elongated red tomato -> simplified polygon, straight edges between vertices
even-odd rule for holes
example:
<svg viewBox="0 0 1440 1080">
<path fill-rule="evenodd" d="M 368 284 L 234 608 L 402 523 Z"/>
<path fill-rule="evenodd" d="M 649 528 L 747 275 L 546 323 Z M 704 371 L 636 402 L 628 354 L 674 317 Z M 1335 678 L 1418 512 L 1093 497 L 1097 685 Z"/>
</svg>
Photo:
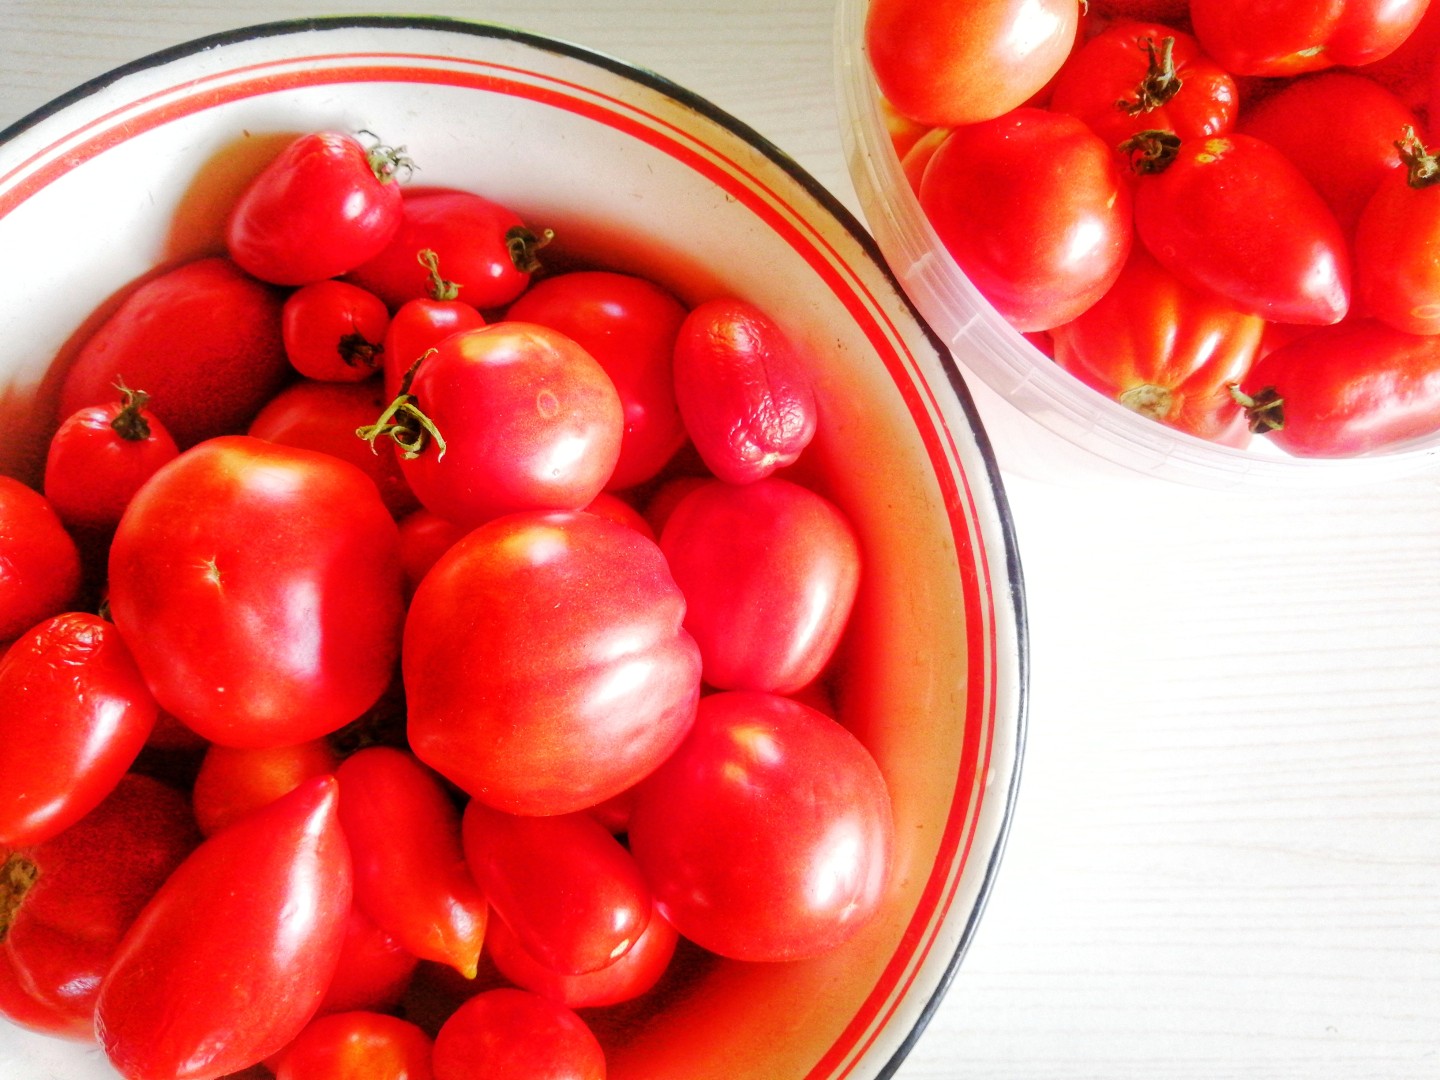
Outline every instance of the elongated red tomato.
<svg viewBox="0 0 1440 1080">
<path fill-rule="evenodd" d="M 284 745 L 319 737 L 359 717 L 387 688 L 397 656 L 403 617 L 398 532 L 373 483 L 355 467 L 325 454 L 281 446 L 248 436 L 228 436 L 197 445 L 161 469 L 139 492 L 118 527 L 110 553 L 110 603 L 113 617 L 160 704 L 210 741 L 237 746 Z"/>
<path fill-rule="evenodd" d="M 483 887 L 495 911 L 530 955 L 558 974 L 577 975 L 605 968 L 625 955 L 643 933 L 654 904 L 632 856 L 608 830 L 585 812 L 539 817 L 525 817 L 503 813 L 472 799 L 465 811 L 463 832 L 466 861 Z"/>
<path fill-rule="evenodd" d="M 509 813 L 556 814 L 583 809 L 631 787 L 674 750 L 692 721 L 700 686 L 700 654 L 683 624 L 684 602 L 659 547 L 633 528 L 585 512 L 509 514 L 469 533 L 440 557 L 417 589 L 406 621 L 403 662 L 410 742 L 415 754 L 477 799 Z"/>
<path fill-rule="evenodd" d="M 874 0 L 868 7 L 864 33 L 866 52 L 882 95 L 903 115 L 927 125 L 954 127 L 991 119 L 1021 105 L 1046 84 L 1068 56 L 1076 35 L 1081 5 L 1072 0 L 976 0 L 968 3 L 938 3 L 933 0 Z"/>
<path fill-rule="evenodd" d="M 249 1067 L 279 1051 L 299 1034 L 319 1006 L 337 963 L 352 891 L 350 857 L 337 815 L 337 785 L 332 776 L 315 779 L 201 844 L 164 883 L 126 934 L 101 985 L 96 1010 L 96 1034 L 114 1066 L 129 1080 L 217 1077 Z"/>
<path fill-rule="evenodd" d="M 1103 294 L 1119 273 L 1132 243 L 1131 194 L 1112 150 L 1084 122 L 1073 116 L 1024 106 L 993 120 L 957 129 L 935 150 L 921 180 L 919 202 L 943 244 L 969 279 L 1012 326 L 1021 331 L 1045 330 L 1074 318 Z"/>
<path fill-rule="evenodd" d="M 1351 263 L 1347 242 L 1333 213 L 1296 167 L 1274 147 L 1250 135 L 1236 134 L 1187 141 L 1163 151 L 1136 184 L 1135 223 L 1137 235 L 1158 262 L 1182 281 L 1222 296 L 1236 308 L 1275 321 L 1327 326 L 1343 318 L 1350 305 Z"/>
<path fill-rule="evenodd" d="M 1240 384 L 1253 416 L 1253 426 L 1293 455 L 1345 457 L 1384 450 L 1440 430 L 1440 335 L 1412 335 L 1371 319 L 1349 319 L 1337 326 L 1317 329 L 1265 355 Z"/>
<path fill-rule="evenodd" d="M 358 751 L 341 764 L 336 774 L 340 784 L 340 818 L 348 838 L 355 869 L 355 904 L 374 924 L 395 935 L 414 955 L 447 964 L 470 978 L 475 975 L 488 917 L 486 898 L 467 866 L 461 840 L 461 816 L 436 777 L 407 752 L 392 747 L 375 746 Z"/>
<path fill-rule="evenodd" d="M 857 739 L 832 719 L 790 698 L 751 692 L 727 692 L 702 698 L 694 727 L 680 748 L 640 785 L 630 822 L 629 843 L 662 913 L 685 938 L 725 957 L 754 961 L 796 959 L 824 952 L 851 938 L 879 910 L 889 879 L 894 827 L 888 791 L 877 765 Z"/>
<path fill-rule="evenodd" d="M 157 717 L 157 705 L 118 630 L 96 615 L 74 612 L 54 616 L 17 641 L 0 660 L 0 699 L 6 703 L 0 722 L 0 845 L 19 846 L 41 842 L 74 825 L 109 795 L 143 748 Z"/>
<path fill-rule="evenodd" d="M 1237 75 L 1290 76 L 1340 65 L 1363 65 L 1383 59 L 1400 46 L 1418 24 L 1426 9 L 1428 0 L 1330 0 L 1324 4 L 1308 0 L 1270 0 L 1257 4 L 1241 4 L 1228 0 L 1190 0 L 1190 14 L 1196 35 L 1209 53 L 1228 70 Z"/>
<path fill-rule="evenodd" d="M 401 192 L 397 178 L 406 170 L 404 154 L 385 146 L 365 147 L 355 136 L 339 132 L 316 132 L 302 135 L 280 152 L 251 182 L 234 203 L 225 229 L 228 254 L 244 269 L 259 279 L 282 285 L 301 285 L 339 276 L 377 255 L 394 235 L 402 219 Z"/>
<path fill-rule="evenodd" d="M 76 601 L 83 581 L 79 549 L 53 507 L 42 494 L 14 477 L 0 475 L 0 642 L 10 642 L 45 619 L 63 611 Z"/>
<path fill-rule="evenodd" d="M 831 501 L 791 481 L 772 476 L 743 486 L 713 481 L 688 494 L 669 516 L 659 542 L 687 605 L 685 625 L 699 646 L 705 683 L 716 688 L 794 692 L 819 676 L 831 658 L 846 627 L 858 589 L 861 571 L 860 544 L 848 519 Z"/>
<path fill-rule="evenodd" d="M 336 970 L 319 1009 L 320 1013 L 360 1010 L 393 1011 L 400 1002 L 420 962 L 419 958 L 403 946 L 398 938 L 378 926 L 352 903 Z"/>
<path fill-rule="evenodd" d="M 1417 334 L 1440 334 L 1440 262 L 1435 255 L 1440 248 L 1440 160 L 1419 141 L 1412 127 L 1396 145 L 1404 167 L 1383 179 L 1364 207 L 1356 227 L 1354 247 L 1358 307 L 1362 313 L 1404 331 Z"/>
<path fill-rule="evenodd" d="M 1142 246 L 1136 246 L 1115 285 L 1084 314 L 1053 331 L 1055 361 L 1094 388 L 1136 412 L 1199 437 L 1241 447 L 1250 437 L 1243 409 L 1234 400 L 1228 388 L 1244 376 L 1257 355 L 1266 324 L 1259 316 L 1239 312 L 1212 294 L 1187 286 L 1161 267 Z"/>
</svg>

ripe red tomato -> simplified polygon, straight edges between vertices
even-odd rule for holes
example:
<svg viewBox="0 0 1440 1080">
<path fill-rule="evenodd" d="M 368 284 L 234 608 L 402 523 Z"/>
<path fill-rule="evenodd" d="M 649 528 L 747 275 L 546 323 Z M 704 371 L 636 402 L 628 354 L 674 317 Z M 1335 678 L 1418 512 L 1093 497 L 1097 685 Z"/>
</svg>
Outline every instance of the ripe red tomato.
<svg viewBox="0 0 1440 1080">
<path fill-rule="evenodd" d="M 410 369 L 431 349 L 453 333 L 484 326 L 487 320 L 474 306 L 458 298 L 458 285 L 439 276 L 438 258 L 433 251 L 425 250 L 419 253 L 418 260 L 429 272 L 429 295 L 405 301 L 395 313 L 385 337 L 383 362 L 386 402 L 392 400 L 400 393 Z"/>
<path fill-rule="evenodd" d="M 396 1016 L 366 1010 L 331 1014 L 315 1018 L 275 1060 L 275 1080 L 431 1080 L 432 1040 L 419 1026 Z"/>
<path fill-rule="evenodd" d="M 1161 265 L 1187 284 L 1221 295 L 1236 308 L 1275 321 L 1328 326 L 1344 317 L 1350 304 L 1351 268 L 1348 246 L 1333 213 L 1301 173 L 1280 151 L 1252 135 L 1236 134 L 1184 142 L 1143 167 L 1135 195 L 1135 227 L 1140 240 Z"/>
<path fill-rule="evenodd" d="M 417 755 L 474 797 L 508 813 L 557 814 L 586 808 L 630 787 L 670 753 L 690 726 L 699 692 L 700 660 L 694 641 L 682 625 L 685 603 L 658 546 L 632 528 L 584 512 L 512 514 L 479 527 L 451 548 L 431 569 L 415 593 L 406 622 L 403 661 L 410 743 Z"/>
<path fill-rule="evenodd" d="M 292 376 L 281 334 L 282 293 L 250 277 L 226 258 L 210 257 L 186 263 L 139 284 L 83 344 L 60 389 L 59 415 L 62 419 L 85 407 L 111 404 L 117 382 L 142 387 L 151 395 L 150 407 L 182 449 L 206 438 L 242 430 L 258 409 Z"/>
<path fill-rule="evenodd" d="M 383 344 L 391 317 L 383 301 L 365 290 L 343 281 L 327 279 L 313 282 L 299 288 L 286 299 L 282 312 L 282 335 L 286 352 L 291 364 L 301 375 L 312 379 L 341 382 L 364 381 L 381 369 Z"/>
<path fill-rule="evenodd" d="M 441 555 L 469 531 L 422 507 L 401 519 L 398 524 L 407 597 L 412 596 L 419 583 Z"/>
<path fill-rule="evenodd" d="M 252 180 L 233 205 L 226 225 L 226 243 L 231 259 L 260 280 L 283 285 L 300 285 L 340 276 L 377 255 L 396 233 L 402 218 L 401 191 L 397 178 L 409 169 L 403 152 L 379 145 L 366 148 L 355 136 L 337 132 L 306 133 L 291 143 Z"/>
<path fill-rule="evenodd" d="M 308 779 L 333 773 L 339 764 L 339 756 L 326 739 L 317 739 L 297 744 L 273 747 L 241 748 L 211 745 L 205 751 L 194 780 L 191 794 L 195 819 L 203 835 L 210 836 L 292 790 Z"/>
<path fill-rule="evenodd" d="M 1429 0 L 1331 0 L 1325 4 L 1306 0 L 1273 0 L 1261 5 L 1236 4 L 1233 0 L 1191 0 L 1190 13 L 1194 31 L 1208 53 L 1234 75 L 1291 76 L 1339 65 L 1362 65 L 1380 60 L 1398 48 L 1422 18 Z"/>
<path fill-rule="evenodd" d="M 464 1003 L 445 1021 L 436 1036 L 433 1053 L 434 1080 L 470 1080 L 482 1076 L 487 1080 L 606 1080 L 604 1051 L 584 1021 L 572 1010 L 543 996 L 519 989 L 501 988 L 480 993 Z"/>
<path fill-rule="evenodd" d="M 80 589 L 82 573 L 78 547 L 49 502 L 42 494 L 17 479 L 0 474 L 0 642 L 10 642 L 45 619 L 66 609 L 76 600 Z"/>
<path fill-rule="evenodd" d="M 118 400 L 107 405 L 84 408 L 66 418 L 52 436 L 47 452 L 43 484 L 46 497 L 66 525 L 104 531 L 114 529 L 131 497 L 151 474 L 179 453 L 174 438 L 147 407 L 148 394 L 121 387 Z"/>
<path fill-rule="evenodd" d="M 38 844 L 7 851 L 0 875 L 5 901 L 0 907 L 0 966 L 10 970 L 24 992 L 40 1004 L 52 1021 L 41 1029 L 72 1038 L 93 1041 L 95 1000 L 101 981 L 122 938 L 140 910 L 200 840 L 185 796 L 178 790 L 147 776 L 127 774 L 98 806 L 70 828 Z M 22 1015 L 13 1018 L 29 1027 L 36 1024 Z"/>
<path fill-rule="evenodd" d="M 678 299 L 657 284 L 634 275 L 603 271 L 573 271 L 537 281 L 508 308 L 506 319 L 542 324 L 575 340 L 600 364 L 616 387 L 624 412 L 624 431 L 619 458 L 606 487 L 615 490 L 631 487 L 654 477 L 685 441 L 686 431 L 677 405 L 672 366 L 676 338 L 688 312 Z"/>
<path fill-rule="evenodd" d="M 420 962 L 395 936 L 379 927 L 359 910 L 353 903 L 346 921 L 345 935 L 335 973 L 327 989 L 318 1013 L 364 1010 L 393 1011 L 400 1003 Z"/>
<path fill-rule="evenodd" d="M 198 445 L 165 466 L 139 492 L 119 525 L 110 552 L 110 605 L 114 620 L 161 705 L 211 741 L 234 746 L 285 745 L 319 737 L 355 719 L 374 703 L 390 684 L 404 618 L 397 528 L 369 479 L 354 467 L 328 455 L 277 445 L 247 436 L 227 436 Z"/>
<path fill-rule="evenodd" d="M 992 120 L 955 130 L 935 151 L 922 177 L 919 200 L 940 240 L 972 283 L 1010 324 L 1020 331 L 1045 330 L 1074 318 L 1102 295 L 1119 273 L 1131 245 L 1131 196 L 1112 150 L 1078 118 L 1026 106 Z"/>
<path fill-rule="evenodd" d="M 462 820 L 465 858 L 495 912 L 530 956 L 557 974 L 578 975 L 608 967 L 627 953 L 643 933 L 654 903 L 631 855 L 606 828 L 585 812 L 527 818 L 497 811 L 472 798 Z"/>
<path fill-rule="evenodd" d="M 1125 21 L 1108 26 L 1078 49 L 1057 75 L 1048 108 L 1082 118 L 1113 149 L 1143 130 L 1168 130 L 1183 139 L 1219 134 L 1231 129 L 1239 106 L 1237 87 L 1229 74 L 1202 52 L 1194 37 L 1161 23 Z"/>
<path fill-rule="evenodd" d="M 779 468 L 794 463 L 814 436 L 817 424 L 816 403 L 805 356 L 777 323 L 752 303 L 737 298 L 723 297 L 700 303 L 686 316 L 678 330 L 673 352 L 673 383 L 679 412 L 696 450 L 713 475 L 733 483 L 746 483 L 769 475 Z"/>
<path fill-rule="evenodd" d="M 297 1036 L 316 1011 L 335 970 L 351 900 L 350 856 L 336 813 L 337 785 L 333 777 L 316 778 L 202 843 L 171 874 L 126 933 L 101 984 L 96 1011 L 96 1033 L 114 1066 L 126 1077 L 214 1078 L 246 1068 L 278 1052 Z"/>
<path fill-rule="evenodd" d="M 353 383 L 301 379 L 280 390 L 256 415 L 245 433 L 276 444 L 325 453 L 356 466 L 372 480 L 386 508 L 397 518 L 415 511 L 420 504 L 402 473 L 397 456 L 390 452 L 377 453 L 355 434 L 358 429 L 373 422 L 389 402 L 379 378 Z"/>
<path fill-rule="evenodd" d="M 878 911 L 887 889 L 894 838 L 893 816 L 884 777 L 862 744 L 834 720 L 790 698 L 751 692 L 725 692 L 703 697 L 693 729 L 679 749 L 640 785 L 630 821 L 629 843 L 662 913 L 684 938 L 724 957 L 754 961 L 786 960 L 818 955 L 847 941 Z"/>
<path fill-rule="evenodd" d="M 350 845 L 355 871 L 355 906 L 376 925 L 392 934 L 414 955 L 449 965 L 468 977 L 475 976 L 488 916 L 486 898 L 467 866 L 461 840 L 461 815 L 436 777 L 408 752 L 388 746 L 372 746 L 352 754 L 335 772 L 340 785 L 340 818 Z"/>
<path fill-rule="evenodd" d="M 433 251 L 447 278 L 455 282 L 461 300 L 482 311 L 505 306 L 522 293 L 539 265 L 537 253 L 549 237 L 531 230 L 513 210 L 478 194 L 461 191 L 427 189 L 406 191 L 400 226 L 383 250 L 347 275 L 349 280 L 379 295 L 393 311 L 412 299 L 432 297 L 430 269 L 416 258 L 421 251 Z"/>
<path fill-rule="evenodd" d="M 1414 335 L 1370 319 L 1351 318 L 1333 327 L 1318 328 L 1261 357 L 1239 387 L 1248 400 L 1254 428 L 1295 456 L 1347 457 L 1387 449 L 1434 432 L 1440 425 L 1440 335 Z"/>
<path fill-rule="evenodd" d="M 502 919 L 493 920 L 487 932 L 486 950 L 498 971 L 516 986 L 542 995 L 574 1009 L 597 1008 L 632 1000 L 643 995 L 655 986 L 668 969 L 679 942 L 679 933 L 656 911 L 652 910 L 641 933 L 632 946 L 616 961 L 598 970 L 577 975 L 561 974 L 531 956 Z"/>
<path fill-rule="evenodd" d="M 582 509 L 606 486 L 619 455 L 624 423 L 620 397 L 602 367 L 574 341 L 557 332 L 534 324 L 504 321 L 449 336 L 416 367 L 408 389 L 364 435 L 372 441 L 383 436 L 394 438 L 402 472 L 422 505 L 459 525 L 474 526 L 508 512 L 538 509 Z"/>
<path fill-rule="evenodd" d="M 1384 177 L 1364 207 L 1356 227 L 1354 243 L 1357 304 L 1360 313 L 1412 334 L 1440 334 L 1440 243 L 1440 162 L 1417 138 L 1412 127 L 1397 144 L 1404 167 Z"/>
<path fill-rule="evenodd" d="M 1258 352 L 1266 324 L 1259 316 L 1238 312 L 1212 294 L 1190 288 L 1161 267 L 1142 246 L 1136 246 L 1119 278 L 1105 296 L 1082 315 L 1052 332 L 1055 362 L 1103 394 L 1140 413 L 1196 436 L 1229 445 L 1245 446 L 1250 438 L 1245 416 L 1228 389 L 1245 375 Z"/>
<path fill-rule="evenodd" d="M 140 753 L 156 720 L 157 706 L 120 634 L 106 621 L 89 613 L 69 612 L 52 617 L 15 642 L 0 661 L 0 699 L 6 703 L 0 726 L 0 845 L 20 846 L 41 842 L 72 826 L 106 798 Z"/>
<path fill-rule="evenodd" d="M 771 477 L 742 486 L 713 481 L 687 494 L 669 516 L 659 542 L 686 603 L 685 626 L 699 646 L 705 683 L 716 688 L 794 692 L 818 677 L 836 650 L 854 603 L 862 571 L 858 538 L 844 514 L 825 498 L 789 480 Z"/>
<path fill-rule="evenodd" d="M 1346 236 L 1352 236 L 1361 211 L 1383 179 L 1403 167 L 1395 145 L 1407 128 L 1417 126 L 1415 114 L 1392 93 L 1363 74 L 1346 71 L 1327 71 L 1290 81 L 1246 108 L 1237 128 L 1241 132 L 1263 140 L 1282 152 L 1301 172 L 1332 209 Z"/>
<path fill-rule="evenodd" d="M 955 127 L 993 119 L 1023 104 L 1050 80 L 1069 54 L 1075 39 L 1081 5 L 1074 0 L 973 0 L 969 3 L 937 3 L 932 0 L 871 0 L 864 29 L 865 49 L 882 95 L 900 114 L 927 125 Z"/>
</svg>

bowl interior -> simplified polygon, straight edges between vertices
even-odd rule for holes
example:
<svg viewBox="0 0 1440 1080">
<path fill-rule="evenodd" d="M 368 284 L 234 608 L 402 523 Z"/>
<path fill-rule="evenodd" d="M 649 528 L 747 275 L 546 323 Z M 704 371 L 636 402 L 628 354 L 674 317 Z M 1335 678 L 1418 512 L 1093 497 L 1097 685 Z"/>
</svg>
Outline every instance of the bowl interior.
<svg viewBox="0 0 1440 1080">
<path fill-rule="evenodd" d="M 534 226 L 554 229 L 552 260 L 596 263 L 649 275 L 691 302 L 722 293 L 741 295 L 775 314 L 812 357 L 821 406 L 821 432 L 799 468 L 849 512 L 862 537 L 865 571 L 861 601 L 845 648 L 839 714 L 876 755 L 894 796 L 900 845 L 885 910 L 857 941 L 820 960 L 768 966 L 704 961 L 661 987 L 652 1001 L 599 1021 L 615 1078 L 877 1077 L 905 1052 L 952 973 L 980 912 L 1006 831 L 1019 761 L 1024 709 L 1024 623 L 1019 574 L 1006 508 L 983 435 L 945 353 L 906 302 L 860 227 L 791 161 L 732 119 L 662 80 L 578 48 L 495 27 L 435 20 L 369 19 L 286 24 L 235 33 L 140 62 L 78 91 L 12 129 L 0 152 L 0 287 L 9 300 L 0 313 L 0 470 L 34 479 L 62 369 L 85 331 L 133 282 L 157 268 L 220 249 L 220 226 L 230 199 L 287 136 L 313 129 L 368 130 L 407 149 L 420 167 L 414 182 L 468 188 L 512 205 Z M 0 1060 L 61 1062 L 71 1078 L 112 1075 L 95 1053 L 2 1028 Z"/>
</svg>

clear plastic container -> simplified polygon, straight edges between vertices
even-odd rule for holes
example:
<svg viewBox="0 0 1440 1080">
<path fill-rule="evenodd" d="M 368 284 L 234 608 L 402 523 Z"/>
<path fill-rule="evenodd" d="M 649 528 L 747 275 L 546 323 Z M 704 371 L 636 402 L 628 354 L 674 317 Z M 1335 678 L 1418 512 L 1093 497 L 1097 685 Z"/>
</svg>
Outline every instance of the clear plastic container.
<svg viewBox="0 0 1440 1080">
<path fill-rule="evenodd" d="M 839 0 L 835 38 L 842 135 L 848 167 L 865 217 L 878 246 L 913 303 L 945 343 L 964 372 L 1003 471 L 1058 482 L 1134 478 L 1137 473 L 1212 489 L 1264 486 L 1284 488 L 1350 486 L 1384 481 L 1440 466 L 1440 434 L 1390 451 L 1352 459 L 1294 458 L 1259 436 L 1244 450 L 1211 443 L 1139 415 L 1081 383 L 1028 342 L 996 312 L 948 254 L 906 182 L 886 128 L 877 91 L 864 52 L 864 23 L 868 0 Z"/>
</svg>

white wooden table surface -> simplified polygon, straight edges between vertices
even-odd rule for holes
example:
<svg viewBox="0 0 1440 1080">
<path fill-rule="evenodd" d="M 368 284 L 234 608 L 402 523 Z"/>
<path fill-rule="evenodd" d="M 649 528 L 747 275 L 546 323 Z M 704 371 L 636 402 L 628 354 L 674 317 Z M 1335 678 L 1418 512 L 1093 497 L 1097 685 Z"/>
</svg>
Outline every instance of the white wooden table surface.
<svg viewBox="0 0 1440 1080">
<path fill-rule="evenodd" d="M 1221 494 L 1144 481 L 1098 488 L 1007 476 L 1028 591 L 1033 670 L 1028 755 L 1011 839 L 990 905 L 955 984 L 898 1077 L 1003 1080 L 1212 1080 L 1223 1077 L 1370 1080 L 1440 1079 L 1440 472 L 1427 478 L 1338 493 Z M 581 43 L 673 78 L 760 130 L 858 212 L 842 155 L 834 85 L 832 0 L 433 0 L 422 9 L 313 0 L 305 7 L 270 0 L 0 0 L 0 128 L 77 83 L 154 50 L 214 31 L 302 14 L 416 11 L 502 22 Z"/>
</svg>

